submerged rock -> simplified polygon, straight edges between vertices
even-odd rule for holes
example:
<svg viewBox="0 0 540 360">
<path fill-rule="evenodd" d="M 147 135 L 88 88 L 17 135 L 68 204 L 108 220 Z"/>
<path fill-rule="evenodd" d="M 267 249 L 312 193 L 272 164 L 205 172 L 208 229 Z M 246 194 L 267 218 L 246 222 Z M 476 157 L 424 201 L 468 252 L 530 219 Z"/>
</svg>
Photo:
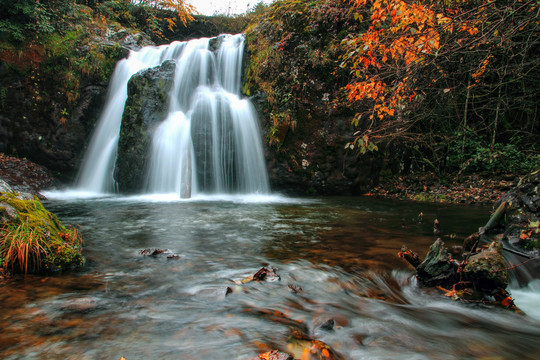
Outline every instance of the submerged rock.
<svg viewBox="0 0 540 360">
<path fill-rule="evenodd" d="M 81 313 L 91 312 L 97 308 L 97 304 L 96 300 L 92 297 L 88 296 L 89 297 L 84 297 L 66 300 L 64 304 L 61 306 L 61 310 L 65 311 Z"/>
<path fill-rule="evenodd" d="M 171 255 L 173 254 L 171 250 L 167 249 L 163 249 L 147 248 L 149 249 L 139 250 L 139 254 L 145 256 L 155 256 L 163 254 L 167 255 Z"/>
</svg>

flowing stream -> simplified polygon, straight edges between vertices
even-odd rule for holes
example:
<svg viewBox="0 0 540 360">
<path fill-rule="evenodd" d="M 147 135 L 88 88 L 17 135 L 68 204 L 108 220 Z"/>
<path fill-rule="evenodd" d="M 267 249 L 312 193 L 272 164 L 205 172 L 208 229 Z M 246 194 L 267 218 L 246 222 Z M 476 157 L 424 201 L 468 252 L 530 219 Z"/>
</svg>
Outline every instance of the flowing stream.
<svg viewBox="0 0 540 360">
<path fill-rule="evenodd" d="M 517 303 L 529 315 L 523 316 L 500 309 L 451 301 L 435 289 L 423 289 L 416 286 L 410 266 L 395 256 L 403 243 L 423 256 L 434 239 L 432 225 L 435 218 L 439 219 L 446 244 L 459 243 L 488 219 L 489 209 L 485 207 L 435 205 L 377 200 L 365 197 L 292 199 L 275 196 L 220 196 L 168 201 L 152 196 L 127 198 L 73 199 L 48 200 L 45 204 L 67 224 L 80 224 L 85 243 L 86 266 L 78 271 L 9 281 L 2 285 L 0 296 L 0 358 L 5 359 L 145 359 L 251 359 L 259 353 L 273 349 L 298 353 L 300 344 L 289 336 L 293 330 L 323 341 L 345 359 L 540 359 L 540 289 L 534 280 L 527 288 L 511 290 Z M 273 267 L 281 279 L 270 282 L 253 282 L 239 285 L 234 282 L 252 275 L 263 266 Z M 138 251 L 150 248 L 167 249 L 180 257 L 142 256 Z M 424 214 L 424 222 L 416 222 L 421 210 Z M 323 326 L 332 318 L 335 327 Z"/>
<path fill-rule="evenodd" d="M 461 304 L 445 298 L 438 289 L 423 289 L 416 286 L 410 266 L 396 257 L 403 243 L 423 256 L 433 241 L 433 221 L 440 220 L 446 244 L 458 244 L 487 221 L 489 208 L 383 201 L 364 197 L 293 199 L 270 195 L 256 115 L 249 101 L 240 97 L 240 75 L 244 38 L 240 35 L 222 37 L 220 45 L 213 51 L 208 38 L 144 49 L 119 62 L 112 80 L 107 104 L 89 147 L 75 193 L 50 193 L 46 206 L 66 224 L 79 224 L 85 241 L 84 255 L 88 261 L 82 269 L 43 277 L 29 276 L 0 284 L 0 358 L 5 359 L 226 359 L 250 360 L 261 352 L 277 349 L 302 357 L 304 337 L 323 341 L 343 359 L 540 359 L 540 287 L 537 280 L 530 281 L 527 287 L 513 289 L 516 303 L 527 313 L 527 317 L 479 304 Z M 165 60 L 175 60 L 176 68 L 168 115 L 154 130 L 144 196 L 131 197 L 106 196 L 115 191 L 114 170 L 128 79 L 138 71 L 162 64 Z M 240 282 L 265 266 L 275 269 L 280 278 L 265 282 Z M 143 255 L 159 248 L 166 252 L 152 257 Z M 423 212 L 423 221 L 418 223 L 418 213 Z M 81 199 L 81 191 L 91 195 Z"/>
</svg>

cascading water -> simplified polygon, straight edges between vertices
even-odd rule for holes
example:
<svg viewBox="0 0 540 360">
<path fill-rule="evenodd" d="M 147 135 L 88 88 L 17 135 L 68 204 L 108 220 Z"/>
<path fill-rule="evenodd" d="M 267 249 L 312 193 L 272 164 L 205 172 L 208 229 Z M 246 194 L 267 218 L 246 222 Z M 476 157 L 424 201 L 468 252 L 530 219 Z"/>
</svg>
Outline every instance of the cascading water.
<svg viewBox="0 0 540 360">
<path fill-rule="evenodd" d="M 206 38 L 156 47 L 147 47 L 138 52 L 131 52 L 129 58 L 119 62 L 112 78 L 108 100 L 90 144 L 79 175 L 77 186 L 78 190 L 93 193 L 109 193 L 115 191 L 114 170 L 123 111 L 127 96 L 127 84 L 132 75 L 142 70 L 157 66 L 169 60 L 175 61 L 176 65 L 173 87 L 170 93 L 168 114 L 153 132 L 144 185 L 145 192 L 153 194 L 175 193 L 185 198 L 198 193 L 268 193 L 269 188 L 256 113 L 249 100 L 240 98 L 240 86 L 244 40 L 243 35 L 221 35 L 218 51 L 211 51 L 211 39 Z"/>
</svg>

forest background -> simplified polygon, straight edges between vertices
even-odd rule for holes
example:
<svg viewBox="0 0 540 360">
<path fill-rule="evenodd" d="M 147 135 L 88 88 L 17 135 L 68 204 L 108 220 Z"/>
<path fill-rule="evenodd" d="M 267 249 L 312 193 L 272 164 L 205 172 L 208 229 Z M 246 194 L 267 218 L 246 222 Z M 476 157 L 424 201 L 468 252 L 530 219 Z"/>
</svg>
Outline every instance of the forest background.
<svg viewBox="0 0 540 360">
<path fill-rule="evenodd" d="M 300 144 L 294 137 L 311 135 L 331 137 L 327 132 L 321 132 L 327 117 L 341 117 L 354 125 L 347 140 L 340 145 L 345 154 L 360 157 L 375 152 L 396 157 L 381 174 L 391 176 L 418 171 L 431 172 L 442 178 L 457 179 L 464 175 L 527 174 L 540 168 L 540 130 L 539 111 L 540 87 L 540 24 L 538 0 L 484 1 L 323 0 L 319 1 L 279 0 L 270 5 L 259 3 L 245 14 L 236 16 L 217 15 L 212 17 L 191 15 L 193 8 L 181 1 L 78 0 L 16 1 L 0 0 L 3 11 L 0 17 L 0 113 L 16 123 L 30 118 L 48 129 L 68 128 L 81 97 L 82 89 L 90 83 L 107 83 L 117 60 L 126 55 L 121 46 L 103 40 L 110 31 L 146 32 L 156 44 L 214 33 L 246 33 L 249 62 L 246 66 L 243 93 L 248 96 L 264 95 L 263 113 L 269 121 L 264 128 L 267 145 L 300 169 L 305 167 L 291 150 Z M 26 151 L 25 145 L 8 141 L 0 143 L 3 153 L 28 157 L 37 162 L 48 163 Z M 55 147 L 54 138 L 50 137 L 48 146 Z"/>
</svg>

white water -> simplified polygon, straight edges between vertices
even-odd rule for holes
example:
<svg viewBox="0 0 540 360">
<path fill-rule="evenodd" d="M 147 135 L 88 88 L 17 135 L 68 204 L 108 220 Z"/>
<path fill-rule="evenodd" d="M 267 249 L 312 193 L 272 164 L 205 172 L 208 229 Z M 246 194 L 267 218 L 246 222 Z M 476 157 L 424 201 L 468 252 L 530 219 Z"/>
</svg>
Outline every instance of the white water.
<svg viewBox="0 0 540 360">
<path fill-rule="evenodd" d="M 101 195 L 117 191 L 113 175 L 123 111 L 127 96 L 127 84 L 132 75 L 141 70 L 157 66 L 168 60 L 174 60 L 176 64 L 174 83 L 170 96 L 169 114 L 157 128 L 153 136 L 146 179 L 141 179 L 145 184 L 145 194 L 172 194 L 184 198 L 204 193 L 221 194 L 228 193 L 267 194 L 269 189 L 256 112 L 248 100 L 240 97 L 240 86 L 244 40 L 242 35 L 225 35 L 219 49 L 214 52 L 209 49 L 210 39 L 204 38 L 182 43 L 178 42 L 158 47 L 147 47 L 138 52 L 131 52 L 129 58 L 119 62 L 112 78 L 107 102 L 89 146 L 77 182 L 76 193 Z"/>
<path fill-rule="evenodd" d="M 540 320 L 540 279 L 535 279 L 529 283 L 526 287 L 518 289 L 511 289 L 512 296 L 516 305 L 528 315 L 528 316 L 537 320 Z"/>
</svg>

